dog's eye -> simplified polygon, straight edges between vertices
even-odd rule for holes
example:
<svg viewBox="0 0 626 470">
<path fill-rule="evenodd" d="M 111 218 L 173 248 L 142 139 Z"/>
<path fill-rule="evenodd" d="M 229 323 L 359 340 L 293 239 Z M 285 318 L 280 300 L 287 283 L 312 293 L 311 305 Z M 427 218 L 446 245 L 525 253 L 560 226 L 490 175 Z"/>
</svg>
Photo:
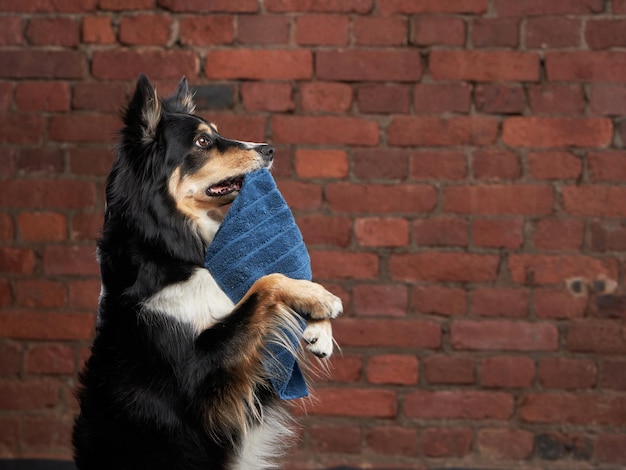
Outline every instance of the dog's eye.
<svg viewBox="0 0 626 470">
<path fill-rule="evenodd" d="M 205 148 L 209 147 L 212 143 L 212 140 L 206 136 L 199 136 L 195 142 L 195 145 L 200 148 Z"/>
</svg>

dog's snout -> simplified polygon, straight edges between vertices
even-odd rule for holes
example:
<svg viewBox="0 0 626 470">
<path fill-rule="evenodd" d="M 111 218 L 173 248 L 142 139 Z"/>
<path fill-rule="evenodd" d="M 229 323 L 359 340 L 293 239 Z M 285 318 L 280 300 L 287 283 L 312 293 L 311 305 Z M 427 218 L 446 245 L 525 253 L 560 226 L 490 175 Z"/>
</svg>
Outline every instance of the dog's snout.
<svg viewBox="0 0 626 470">
<path fill-rule="evenodd" d="M 274 156 L 274 148 L 271 146 L 266 144 L 262 144 L 258 146 L 257 150 L 266 162 L 270 162 L 273 160 Z"/>
</svg>

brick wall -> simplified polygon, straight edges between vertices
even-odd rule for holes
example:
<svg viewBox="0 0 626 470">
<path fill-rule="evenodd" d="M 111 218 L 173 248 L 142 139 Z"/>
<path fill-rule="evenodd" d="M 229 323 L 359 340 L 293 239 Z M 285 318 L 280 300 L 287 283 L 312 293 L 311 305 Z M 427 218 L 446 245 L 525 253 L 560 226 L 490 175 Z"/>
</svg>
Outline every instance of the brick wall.
<svg viewBox="0 0 626 470">
<path fill-rule="evenodd" d="M 141 70 L 166 94 L 183 74 L 194 84 L 200 113 L 216 122 L 225 136 L 274 143 L 277 148 L 276 176 L 309 244 L 315 276 L 343 298 L 347 313 L 335 326 L 344 355 L 335 357 L 332 378 L 318 384 L 317 401 L 307 404 L 300 446 L 290 455 L 295 469 L 345 464 L 432 469 L 445 466 L 469 468 L 614 469 L 626 464 L 626 304 L 623 261 L 626 250 L 626 122 L 626 0 L 611 0 L 0 0 L 0 259 L 0 457 L 69 458 L 74 376 L 88 352 L 99 286 L 93 243 L 101 224 L 103 181 L 112 160 L 113 133 L 121 126 L 117 115 Z"/>
</svg>

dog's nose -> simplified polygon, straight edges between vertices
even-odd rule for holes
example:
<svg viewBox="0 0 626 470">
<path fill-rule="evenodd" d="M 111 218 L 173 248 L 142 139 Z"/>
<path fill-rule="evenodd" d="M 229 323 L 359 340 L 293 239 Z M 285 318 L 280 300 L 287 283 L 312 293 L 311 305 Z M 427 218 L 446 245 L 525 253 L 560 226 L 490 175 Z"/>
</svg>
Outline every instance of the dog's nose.
<svg viewBox="0 0 626 470">
<path fill-rule="evenodd" d="M 271 146 L 266 144 L 262 144 L 258 146 L 257 150 L 262 156 L 264 160 L 268 163 L 272 161 L 274 156 L 274 148 Z"/>
</svg>

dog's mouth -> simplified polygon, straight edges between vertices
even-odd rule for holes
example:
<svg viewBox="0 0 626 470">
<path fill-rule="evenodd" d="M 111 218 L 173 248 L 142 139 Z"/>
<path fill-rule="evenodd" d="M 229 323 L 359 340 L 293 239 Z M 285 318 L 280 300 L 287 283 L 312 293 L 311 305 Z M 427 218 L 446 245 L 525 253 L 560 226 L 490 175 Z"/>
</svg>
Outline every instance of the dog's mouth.
<svg viewBox="0 0 626 470">
<path fill-rule="evenodd" d="M 206 193 L 209 196 L 214 197 L 218 197 L 227 195 L 232 193 L 236 191 L 240 191 L 243 183 L 244 176 L 242 175 L 236 177 L 224 180 L 207 188 Z"/>
</svg>

